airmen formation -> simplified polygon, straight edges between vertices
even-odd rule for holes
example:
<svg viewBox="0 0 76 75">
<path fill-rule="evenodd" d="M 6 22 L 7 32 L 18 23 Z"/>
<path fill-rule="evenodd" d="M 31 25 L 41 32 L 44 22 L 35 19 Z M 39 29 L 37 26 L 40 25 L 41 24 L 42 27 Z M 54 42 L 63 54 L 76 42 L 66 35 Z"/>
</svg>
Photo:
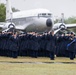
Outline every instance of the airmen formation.
<svg viewBox="0 0 76 75">
<path fill-rule="evenodd" d="M 76 41 L 75 34 L 73 32 L 67 33 L 67 35 L 64 34 L 56 36 L 54 35 L 54 31 L 52 30 L 53 31 L 46 33 L 48 32 L 42 33 L 44 34 L 39 34 L 35 32 L 20 34 L 19 34 L 16 32 L 6 32 L 0 33 L 0 56 L 4 56 L 16 58 L 19 56 L 28 56 L 37 58 L 38 57 L 50 57 L 51 60 L 54 60 L 55 56 L 54 58 L 55 54 L 57 57 L 69 57 L 72 61 L 75 57 L 76 53 Z"/>
</svg>

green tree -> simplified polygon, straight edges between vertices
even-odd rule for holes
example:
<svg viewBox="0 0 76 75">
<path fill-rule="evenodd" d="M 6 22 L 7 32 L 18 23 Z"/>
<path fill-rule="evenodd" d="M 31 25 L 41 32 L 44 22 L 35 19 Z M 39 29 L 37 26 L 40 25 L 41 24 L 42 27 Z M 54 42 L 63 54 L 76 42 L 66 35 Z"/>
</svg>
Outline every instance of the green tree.
<svg viewBox="0 0 76 75">
<path fill-rule="evenodd" d="M 67 19 L 65 19 L 65 23 L 70 24 L 76 23 L 76 17 L 70 17 Z"/>
<path fill-rule="evenodd" d="M 5 4 L 1 3 L 0 6 L 0 22 L 4 22 L 6 18 L 6 9 Z M 13 6 L 12 11 L 15 12 L 19 11 L 17 8 L 16 10 Z"/>
<path fill-rule="evenodd" d="M 6 14 L 5 16 L 6 12 L 5 9 L 6 11 L 6 9 L 4 4 L 0 4 L 0 22 L 4 22 L 5 20 Z"/>
</svg>

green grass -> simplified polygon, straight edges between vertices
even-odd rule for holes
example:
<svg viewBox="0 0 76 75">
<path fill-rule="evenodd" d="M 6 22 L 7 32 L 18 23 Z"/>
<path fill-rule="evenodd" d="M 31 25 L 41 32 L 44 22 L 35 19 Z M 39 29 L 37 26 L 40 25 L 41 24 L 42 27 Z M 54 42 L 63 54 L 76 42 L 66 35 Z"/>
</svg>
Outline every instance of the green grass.
<svg viewBox="0 0 76 75">
<path fill-rule="evenodd" d="M 19 57 L 16 59 L 5 57 L 0 57 L 0 75 L 76 75 L 76 64 L 69 64 L 55 63 L 56 64 L 52 63 L 51 64 L 41 63 L 36 63 L 38 64 L 34 63 L 5 63 L 8 62 L 76 62 L 76 58 L 73 60 L 68 59 L 70 58 L 66 58 L 60 57 L 62 58 L 58 57 L 54 59 L 56 60 L 51 60 L 48 58 L 43 57 L 39 58 L 24 57 Z"/>
</svg>

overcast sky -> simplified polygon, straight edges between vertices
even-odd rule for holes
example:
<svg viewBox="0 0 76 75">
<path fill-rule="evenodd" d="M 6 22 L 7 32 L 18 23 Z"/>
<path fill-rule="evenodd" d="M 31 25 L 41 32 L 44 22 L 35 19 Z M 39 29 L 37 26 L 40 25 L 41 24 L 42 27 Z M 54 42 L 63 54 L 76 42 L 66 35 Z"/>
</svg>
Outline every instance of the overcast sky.
<svg viewBox="0 0 76 75">
<path fill-rule="evenodd" d="M 60 16 L 62 12 L 63 14 L 64 12 L 65 17 L 67 17 L 76 16 L 76 0 L 11 0 L 12 7 L 16 7 L 14 8 L 21 10 L 26 10 L 40 8 L 45 8 L 50 10 L 54 16 Z M 5 3 L 6 3 L 6 0 L 0 0 L 0 2 Z"/>
</svg>

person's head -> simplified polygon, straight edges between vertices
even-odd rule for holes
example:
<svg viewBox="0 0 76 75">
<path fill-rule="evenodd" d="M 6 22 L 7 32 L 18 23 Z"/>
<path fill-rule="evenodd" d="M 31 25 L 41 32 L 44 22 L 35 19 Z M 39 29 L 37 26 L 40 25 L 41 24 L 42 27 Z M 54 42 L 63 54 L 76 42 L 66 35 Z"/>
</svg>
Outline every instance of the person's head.
<svg viewBox="0 0 76 75">
<path fill-rule="evenodd" d="M 61 36 L 65 36 L 64 32 Z"/>
<path fill-rule="evenodd" d="M 71 32 L 71 36 L 74 37 L 75 35 L 75 33 L 73 32 Z"/>
<path fill-rule="evenodd" d="M 69 32 L 68 31 L 67 36 L 71 36 L 71 32 Z"/>
<path fill-rule="evenodd" d="M 54 35 L 54 30 L 51 30 L 50 34 L 53 35 Z"/>
</svg>

